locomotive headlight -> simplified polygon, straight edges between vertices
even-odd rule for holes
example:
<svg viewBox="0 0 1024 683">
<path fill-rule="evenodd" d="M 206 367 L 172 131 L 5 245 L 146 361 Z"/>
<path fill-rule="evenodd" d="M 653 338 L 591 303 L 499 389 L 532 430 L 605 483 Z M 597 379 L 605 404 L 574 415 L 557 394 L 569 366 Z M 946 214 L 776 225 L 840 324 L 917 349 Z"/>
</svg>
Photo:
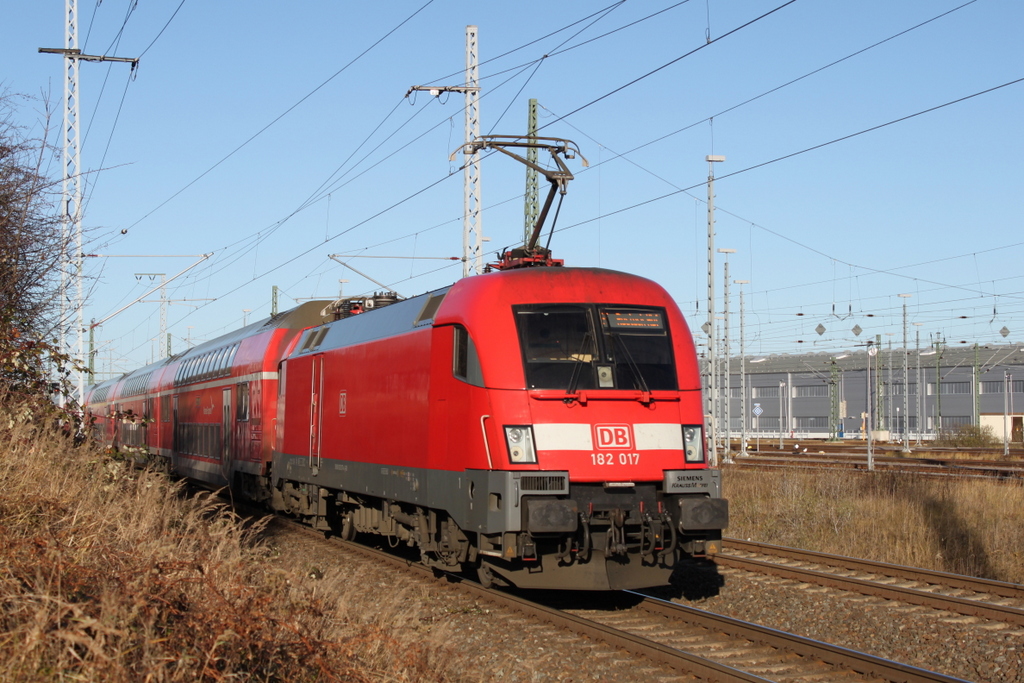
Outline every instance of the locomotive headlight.
<svg viewBox="0 0 1024 683">
<path fill-rule="evenodd" d="M 510 463 L 515 464 L 535 464 L 537 460 L 533 437 L 532 428 L 528 425 L 520 426 L 504 426 Z"/>
<path fill-rule="evenodd" d="M 686 463 L 699 463 L 704 462 L 704 451 L 702 435 L 702 429 L 700 426 L 682 425 L 685 456 Z"/>
</svg>

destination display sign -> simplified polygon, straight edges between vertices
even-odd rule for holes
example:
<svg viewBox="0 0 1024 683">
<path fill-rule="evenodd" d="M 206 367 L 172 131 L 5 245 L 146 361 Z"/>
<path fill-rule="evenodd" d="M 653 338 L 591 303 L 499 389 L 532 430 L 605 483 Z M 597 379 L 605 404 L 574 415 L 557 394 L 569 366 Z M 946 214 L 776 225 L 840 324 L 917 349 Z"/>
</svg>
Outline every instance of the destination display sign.
<svg viewBox="0 0 1024 683">
<path fill-rule="evenodd" d="M 663 331 L 665 327 L 662 313 L 658 311 L 624 310 L 605 310 L 604 314 L 606 322 L 608 328 L 614 330 L 630 330 Z"/>
</svg>

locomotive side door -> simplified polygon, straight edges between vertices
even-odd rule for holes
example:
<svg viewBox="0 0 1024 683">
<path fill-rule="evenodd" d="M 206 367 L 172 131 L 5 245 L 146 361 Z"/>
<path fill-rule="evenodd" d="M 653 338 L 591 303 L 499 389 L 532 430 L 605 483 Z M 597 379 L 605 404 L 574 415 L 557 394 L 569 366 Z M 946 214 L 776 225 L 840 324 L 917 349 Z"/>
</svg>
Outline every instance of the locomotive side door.
<svg viewBox="0 0 1024 683">
<path fill-rule="evenodd" d="M 221 472 L 225 479 L 230 480 L 231 444 L 232 446 L 232 418 L 233 414 L 232 405 L 232 390 L 230 386 L 222 389 L 222 419 L 221 430 L 222 438 L 220 458 L 221 462 Z"/>
<path fill-rule="evenodd" d="M 171 425 L 172 433 L 171 437 L 172 443 L 172 463 L 175 456 L 179 453 L 181 444 L 180 439 L 178 423 L 178 395 L 173 395 L 172 400 L 172 420 Z"/>
<path fill-rule="evenodd" d="M 318 473 L 321 463 L 321 445 L 322 409 L 324 386 L 324 358 L 322 353 L 309 358 L 311 362 L 310 375 L 309 447 L 309 465 L 314 475 Z"/>
</svg>

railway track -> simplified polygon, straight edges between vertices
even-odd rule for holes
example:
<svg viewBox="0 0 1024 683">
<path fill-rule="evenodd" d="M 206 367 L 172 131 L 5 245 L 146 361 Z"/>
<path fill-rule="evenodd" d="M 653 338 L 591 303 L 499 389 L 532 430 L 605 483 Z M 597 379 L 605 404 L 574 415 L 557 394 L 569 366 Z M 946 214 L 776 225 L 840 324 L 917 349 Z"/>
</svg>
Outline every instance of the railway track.
<svg viewBox="0 0 1024 683">
<path fill-rule="evenodd" d="M 945 458 L 931 458 L 884 456 L 874 456 L 874 470 L 910 473 L 926 476 L 953 476 L 1002 480 L 1019 482 L 1024 481 L 1024 463 L 1017 461 L 974 460 Z M 725 466 L 746 469 L 839 469 L 868 470 L 867 453 L 817 452 L 819 444 L 807 447 L 809 452 L 792 453 L 763 451 L 734 456 Z"/>
<path fill-rule="evenodd" d="M 927 682 L 952 682 L 960 679 L 692 608 L 635 592 L 612 593 L 602 597 L 578 593 L 548 593 L 526 597 L 509 592 L 486 589 L 462 576 L 443 575 L 458 589 L 500 608 L 603 643 L 679 673 L 710 681 L 751 683 L 806 678 L 810 680 L 922 683 Z M 291 531 L 308 535 L 371 559 L 423 575 L 440 576 L 438 572 L 396 555 L 355 543 L 324 539 L 322 534 L 301 526 L 288 524 Z M 595 600 L 602 608 L 592 609 Z"/>
<path fill-rule="evenodd" d="M 747 570 L 911 604 L 1017 626 L 1024 626 L 1024 586 L 1015 584 L 821 553 L 735 539 L 725 539 L 725 551 L 715 558 L 716 565 Z"/>
<path fill-rule="evenodd" d="M 826 680 L 835 682 L 888 681 L 920 682 L 961 680 L 908 665 L 762 626 L 651 597 L 639 592 L 630 592 L 642 599 L 634 608 L 618 611 L 576 609 L 570 612 L 625 633 L 640 636 L 754 676 L 754 680 L 776 681 L 797 679 Z"/>
</svg>

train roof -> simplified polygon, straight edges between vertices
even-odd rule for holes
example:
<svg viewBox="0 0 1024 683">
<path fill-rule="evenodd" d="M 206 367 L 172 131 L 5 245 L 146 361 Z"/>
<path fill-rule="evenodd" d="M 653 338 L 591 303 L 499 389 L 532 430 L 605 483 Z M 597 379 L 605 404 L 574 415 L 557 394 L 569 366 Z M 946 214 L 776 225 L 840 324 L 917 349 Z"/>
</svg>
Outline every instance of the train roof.
<svg viewBox="0 0 1024 683">
<path fill-rule="evenodd" d="M 538 267 L 500 271 L 461 280 L 454 284 L 446 302 L 438 312 L 438 322 L 458 322 L 447 318 L 448 312 L 515 304 L 544 303 L 571 303 L 631 304 L 641 300 L 652 302 L 660 299 L 675 306 L 674 301 L 662 286 L 642 276 L 600 268 L 578 267 Z"/>
<path fill-rule="evenodd" d="M 195 346 L 168 359 L 172 361 L 199 355 L 209 350 L 234 343 L 243 339 L 276 329 L 298 330 L 322 324 L 332 319 L 329 314 L 325 315 L 325 308 L 332 304 L 331 300 L 316 300 L 303 303 L 296 307 L 259 320 L 244 327 Z"/>
<path fill-rule="evenodd" d="M 600 268 L 529 268 L 494 272 L 462 279 L 450 286 L 351 316 L 317 330 L 309 330 L 290 355 L 294 357 L 313 352 L 341 348 L 407 333 L 422 327 L 465 322 L 467 316 L 489 317 L 497 307 L 540 302 L 569 302 L 622 304 L 637 303 L 639 297 L 646 301 L 672 302 L 671 298 L 661 286 L 643 277 Z"/>
<path fill-rule="evenodd" d="M 303 303 L 298 306 L 260 320 L 237 330 L 192 347 L 182 352 L 88 387 L 85 392 L 92 395 L 91 402 L 97 402 L 139 394 L 144 392 L 153 373 L 176 361 L 183 360 L 202 354 L 209 350 L 237 342 L 245 338 L 276 329 L 288 329 L 297 330 L 319 325 L 331 318 L 324 315 L 325 309 L 331 302 L 330 300 L 317 300 Z M 110 395 L 111 389 L 120 385 L 115 395 Z"/>
<path fill-rule="evenodd" d="M 430 326 L 439 305 L 451 287 L 446 287 L 381 307 L 371 309 L 307 332 L 304 338 L 289 355 L 293 357 L 316 351 L 322 351 L 354 345 L 410 332 L 417 328 Z"/>
</svg>

